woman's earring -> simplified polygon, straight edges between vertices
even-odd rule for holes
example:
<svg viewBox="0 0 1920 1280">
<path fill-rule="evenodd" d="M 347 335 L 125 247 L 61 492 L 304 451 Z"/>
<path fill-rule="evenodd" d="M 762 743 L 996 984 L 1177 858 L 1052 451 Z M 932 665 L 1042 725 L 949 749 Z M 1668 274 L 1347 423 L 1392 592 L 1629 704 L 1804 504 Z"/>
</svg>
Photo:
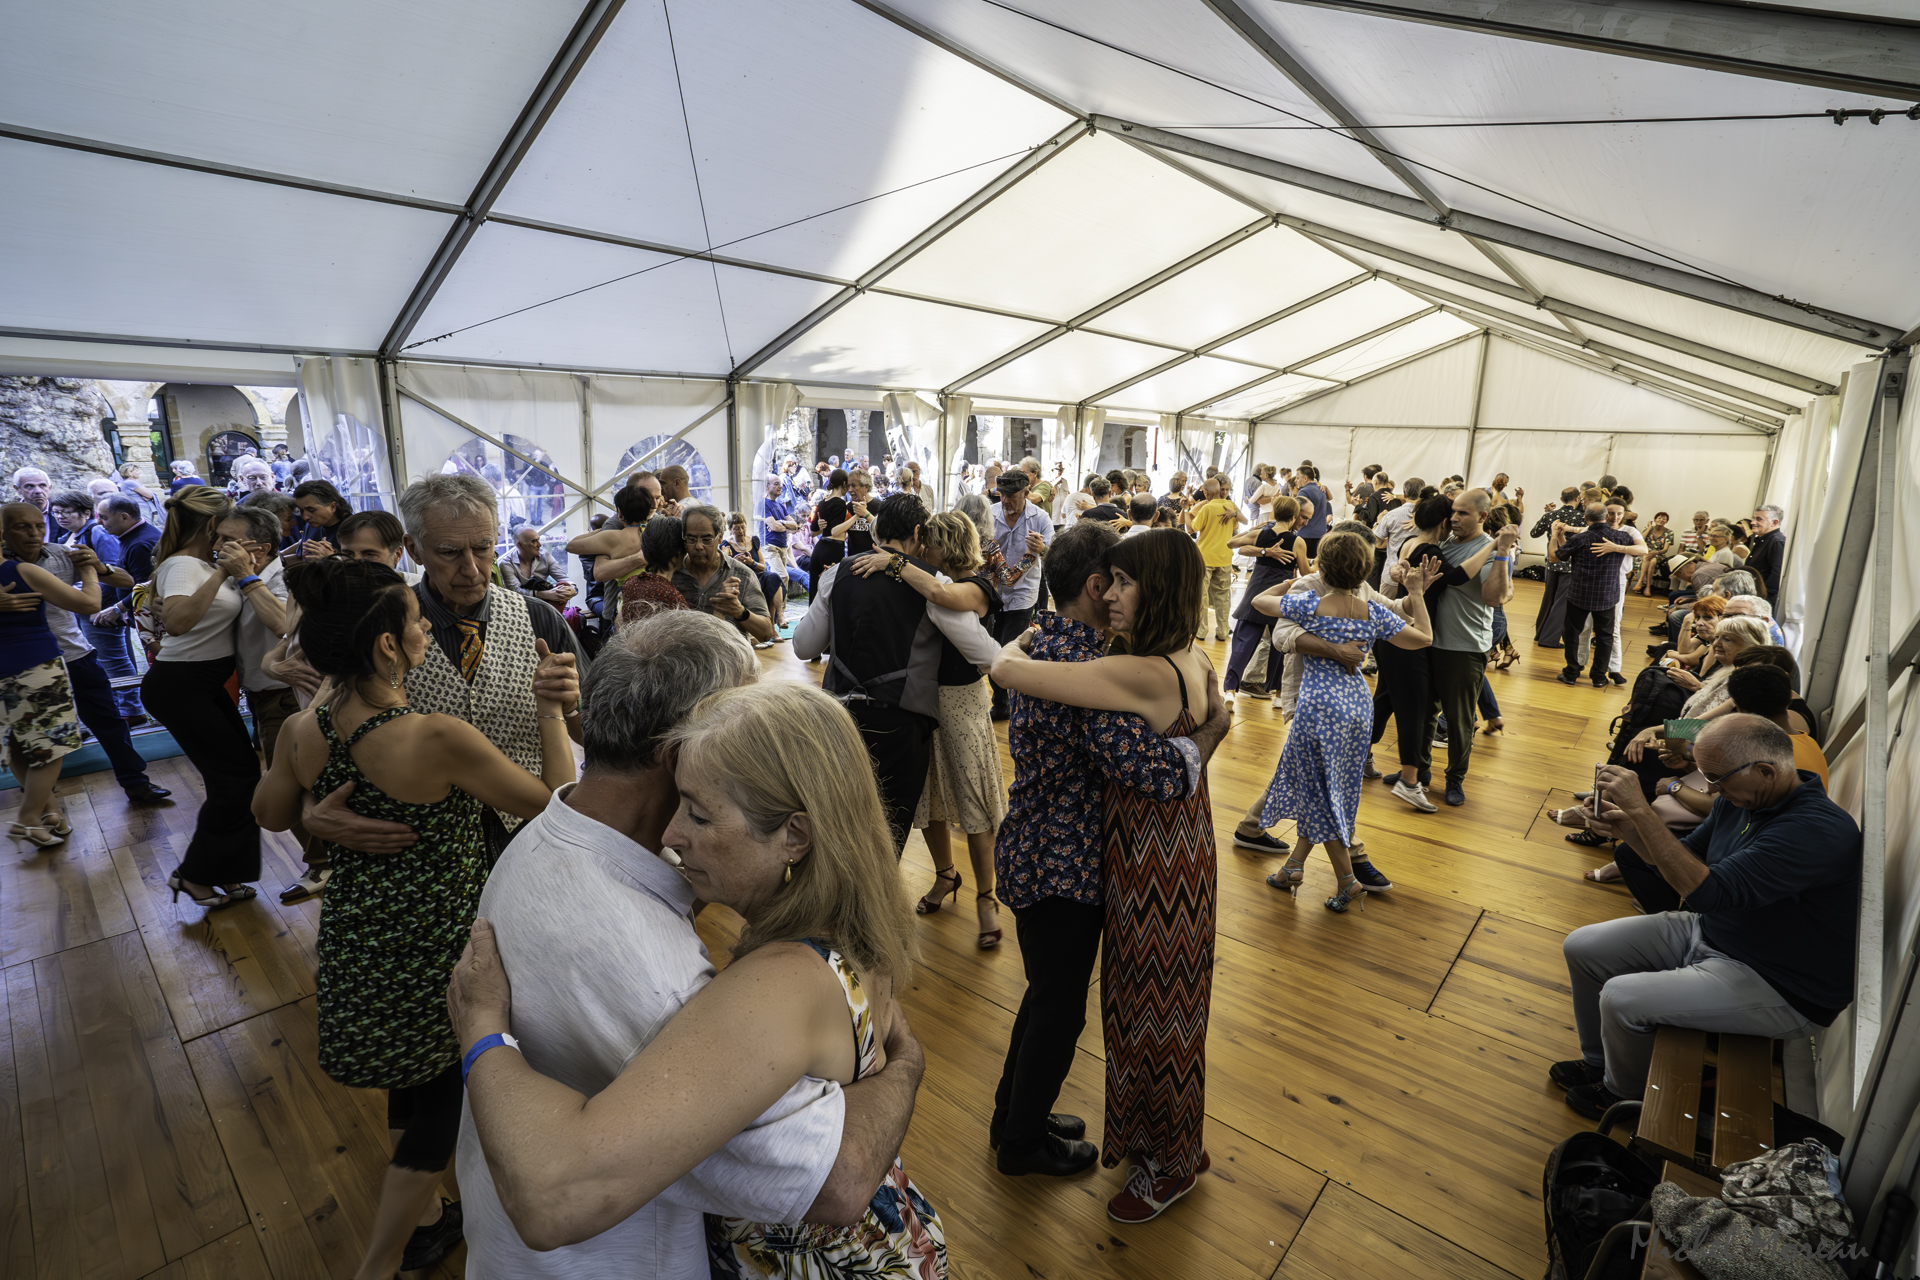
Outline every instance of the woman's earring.
<svg viewBox="0 0 1920 1280">
<path fill-rule="evenodd" d="M 397 659 L 390 670 L 390 687 L 397 690 L 400 684 L 398 666 Z"/>
<path fill-rule="evenodd" d="M 793 876 L 793 864 L 790 859 L 786 866 L 783 877 L 783 883 L 791 883 Z"/>
</svg>

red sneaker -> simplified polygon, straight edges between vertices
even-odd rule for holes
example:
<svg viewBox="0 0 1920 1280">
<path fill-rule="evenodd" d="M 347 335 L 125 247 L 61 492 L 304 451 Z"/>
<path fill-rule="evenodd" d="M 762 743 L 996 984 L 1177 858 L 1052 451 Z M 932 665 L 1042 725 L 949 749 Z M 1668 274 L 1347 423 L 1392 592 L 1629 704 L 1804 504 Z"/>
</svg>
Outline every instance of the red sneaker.
<svg viewBox="0 0 1920 1280">
<path fill-rule="evenodd" d="M 1124 1190 L 1109 1200 L 1108 1213 L 1110 1218 L 1123 1223 L 1143 1223 L 1158 1216 L 1195 1186 L 1198 1176 L 1210 1169 L 1210 1155 L 1204 1151 L 1195 1171 L 1181 1179 L 1168 1176 L 1156 1177 L 1144 1163 L 1134 1165 Z"/>
</svg>

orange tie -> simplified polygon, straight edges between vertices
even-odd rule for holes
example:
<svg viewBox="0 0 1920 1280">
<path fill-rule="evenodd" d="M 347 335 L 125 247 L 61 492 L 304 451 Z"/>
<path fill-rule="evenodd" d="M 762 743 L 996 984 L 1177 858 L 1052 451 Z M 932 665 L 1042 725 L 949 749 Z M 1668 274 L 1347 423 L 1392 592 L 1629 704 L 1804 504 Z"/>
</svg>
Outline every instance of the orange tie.
<svg viewBox="0 0 1920 1280">
<path fill-rule="evenodd" d="M 480 624 L 476 619 L 455 619 L 461 634 L 461 642 L 459 668 L 463 680 L 471 682 L 484 654 L 484 645 L 480 632 Z"/>
</svg>

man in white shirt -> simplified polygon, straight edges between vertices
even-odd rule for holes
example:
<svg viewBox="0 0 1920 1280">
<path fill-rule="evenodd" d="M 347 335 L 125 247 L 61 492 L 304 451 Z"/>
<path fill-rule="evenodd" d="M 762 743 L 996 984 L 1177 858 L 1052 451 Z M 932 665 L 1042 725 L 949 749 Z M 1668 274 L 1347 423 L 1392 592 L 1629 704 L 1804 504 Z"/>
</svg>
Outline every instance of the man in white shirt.
<svg viewBox="0 0 1920 1280">
<path fill-rule="evenodd" d="M 587 1095 L 598 1094 L 716 972 L 691 922 L 694 894 L 660 839 L 680 801 L 670 763 L 659 758 L 663 739 L 709 694 L 752 681 L 760 666 L 738 630 L 706 613 L 673 610 L 631 623 L 602 648 L 583 684 L 585 767 L 579 782 L 557 792 L 544 814 L 523 825 L 491 872 L 479 911 L 491 923 L 512 985 L 512 1032 L 532 1068 Z M 629 1218 L 589 1239 L 541 1253 L 525 1245 L 498 1197 L 470 1107 L 464 1107 L 457 1167 L 469 1280 L 632 1280 L 704 1280 L 708 1274 L 703 1212 L 767 1222 L 844 1224 L 858 1219 L 900 1148 L 923 1064 L 918 1045 L 905 1032 L 889 1042 L 883 1071 L 844 1089 L 835 1082 L 803 1079 L 750 1127 Z M 415 1253 L 405 1265 L 427 1267 L 433 1260 Z"/>
<path fill-rule="evenodd" d="M 1413 516 L 1420 492 L 1425 486 L 1424 480 L 1416 477 L 1407 480 L 1402 487 L 1403 501 L 1401 505 L 1385 513 L 1373 527 L 1372 534 L 1384 547 L 1386 554 L 1386 564 L 1389 568 L 1398 560 L 1401 547 L 1408 538 L 1417 531 L 1413 523 Z M 1398 584 L 1392 584 L 1384 576 L 1380 588 L 1389 597 L 1400 594 Z"/>
</svg>

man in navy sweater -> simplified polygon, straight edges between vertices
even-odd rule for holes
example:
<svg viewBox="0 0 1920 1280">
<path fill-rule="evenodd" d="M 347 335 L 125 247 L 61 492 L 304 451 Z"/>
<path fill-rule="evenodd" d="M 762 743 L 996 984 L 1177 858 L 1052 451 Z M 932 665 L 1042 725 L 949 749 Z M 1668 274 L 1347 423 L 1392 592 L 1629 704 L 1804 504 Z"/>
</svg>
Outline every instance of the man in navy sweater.
<svg viewBox="0 0 1920 1280">
<path fill-rule="evenodd" d="M 1645 798 L 1632 771 L 1614 766 L 1600 771 L 1601 807 L 1591 829 L 1629 842 L 1679 896 L 1679 910 L 1606 922 L 1574 930 L 1564 943 L 1583 1057 L 1551 1067 L 1573 1110 L 1597 1120 L 1614 1101 L 1642 1097 L 1658 1025 L 1782 1038 L 1813 1024 L 1827 1026 L 1852 1002 L 1863 839 L 1853 819 L 1827 796 L 1814 773 L 1796 771 L 1792 742 L 1785 730 L 1758 715 L 1734 714 L 1710 721 L 1695 741 L 1695 761 L 1718 797 L 1706 820 L 1683 838 L 1675 838 Z"/>
</svg>

